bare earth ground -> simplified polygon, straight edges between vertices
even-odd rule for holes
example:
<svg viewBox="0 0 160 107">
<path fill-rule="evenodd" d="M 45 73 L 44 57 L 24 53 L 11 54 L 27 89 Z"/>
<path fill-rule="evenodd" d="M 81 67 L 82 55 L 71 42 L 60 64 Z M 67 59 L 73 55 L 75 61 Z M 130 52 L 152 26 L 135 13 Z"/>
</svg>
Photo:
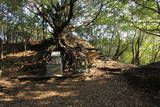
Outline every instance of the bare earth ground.
<svg viewBox="0 0 160 107">
<path fill-rule="evenodd" d="M 91 77 L 68 78 L 64 79 L 55 79 L 53 78 L 48 80 L 30 81 L 28 80 L 24 81 L 20 81 L 12 77 L 4 77 L 0 78 L 0 107 L 159 107 L 155 105 L 154 105 L 141 89 L 139 90 L 135 89 L 129 85 L 128 81 L 122 76 L 120 72 L 116 72 L 115 74 L 113 73 L 115 72 L 104 69 L 99 69 L 102 68 L 109 67 L 113 69 L 115 68 L 116 70 L 116 66 L 125 68 L 125 65 L 119 64 L 115 62 L 107 62 L 105 63 L 101 61 L 96 61 L 95 66 L 96 64 L 96 68 L 93 68 L 92 71 L 95 74 Z M 131 65 L 126 65 L 129 66 Z"/>
</svg>

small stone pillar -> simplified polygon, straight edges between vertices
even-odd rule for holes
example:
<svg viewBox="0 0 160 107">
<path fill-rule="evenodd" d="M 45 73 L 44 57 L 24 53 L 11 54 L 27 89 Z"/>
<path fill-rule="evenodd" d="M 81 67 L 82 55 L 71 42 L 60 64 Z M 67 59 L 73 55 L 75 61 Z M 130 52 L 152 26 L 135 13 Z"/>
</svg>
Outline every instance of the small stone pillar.
<svg viewBox="0 0 160 107">
<path fill-rule="evenodd" d="M 60 51 L 53 51 L 51 54 L 51 58 L 49 62 L 47 63 L 46 68 L 46 72 L 45 76 L 49 77 L 56 76 L 63 76 L 63 67 L 62 69 L 63 65 L 62 67 L 63 63 L 62 65 L 62 60 Z"/>
</svg>

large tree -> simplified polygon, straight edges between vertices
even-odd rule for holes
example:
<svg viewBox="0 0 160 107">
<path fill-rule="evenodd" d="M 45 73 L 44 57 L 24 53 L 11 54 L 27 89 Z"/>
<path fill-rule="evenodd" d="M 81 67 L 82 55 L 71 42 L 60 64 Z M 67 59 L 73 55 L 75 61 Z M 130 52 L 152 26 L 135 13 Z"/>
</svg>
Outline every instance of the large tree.
<svg viewBox="0 0 160 107">
<path fill-rule="evenodd" d="M 71 34 L 71 32 L 73 32 L 77 29 L 82 27 L 92 25 L 98 17 L 102 9 L 103 5 L 103 0 L 91 0 L 87 1 L 83 0 L 26 0 L 26 2 L 22 4 L 24 6 L 26 10 L 28 10 L 32 13 L 33 13 L 43 20 L 48 26 L 48 29 L 50 29 L 54 42 L 55 40 L 56 48 L 61 51 L 64 65 L 66 65 L 67 62 L 69 66 L 72 66 L 76 57 L 77 55 L 72 51 L 76 49 L 77 48 L 73 47 L 66 42 L 66 35 Z"/>
<path fill-rule="evenodd" d="M 94 1 L 89 1 L 89 2 L 77 0 L 28 0 L 26 5 L 25 6 L 30 12 L 34 13 L 43 19 L 49 26 L 52 30 L 53 37 L 57 40 L 57 44 L 59 44 L 61 37 L 66 33 L 71 32 L 78 28 L 83 26 L 87 26 L 93 23 L 97 18 L 100 13 L 100 11 L 102 8 L 102 0 Z M 89 15 L 92 14 L 92 18 L 88 16 L 88 20 L 84 22 L 82 22 L 78 21 L 81 20 L 88 15 Z M 99 10 L 95 12 L 96 13 L 91 12 L 95 9 Z M 72 25 L 75 24 L 75 20 L 80 22 L 77 22 L 76 21 L 76 25 L 78 25 L 78 26 Z M 100 4 L 96 6 L 95 5 L 96 3 Z M 95 6 L 94 9 L 91 8 L 94 6 Z"/>
</svg>

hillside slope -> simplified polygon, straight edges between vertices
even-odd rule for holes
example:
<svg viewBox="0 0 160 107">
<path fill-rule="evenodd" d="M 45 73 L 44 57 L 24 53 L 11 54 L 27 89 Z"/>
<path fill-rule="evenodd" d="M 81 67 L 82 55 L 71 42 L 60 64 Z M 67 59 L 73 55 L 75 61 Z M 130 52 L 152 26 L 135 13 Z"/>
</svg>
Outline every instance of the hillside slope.
<svg viewBox="0 0 160 107">
<path fill-rule="evenodd" d="M 100 59 L 95 59 L 93 62 L 93 66 L 91 69 L 92 75 L 87 76 L 59 78 L 55 78 L 33 79 L 35 78 L 27 79 L 22 79 L 22 77 L 29 77 L 33 75 L 39 73 L 37 74 L 43 75 L 45 68 L 45 64 L 36 62 L 41 60 L 40 55 L 42 55 L 39 50 L 27 50 L 24 57 L 24 51 L 18 52 L 13 54 L 13 53 L 6 55 L 4 61 L 5 66 L 4 67 L 5 71 L 3 75 L 0 79 L 0 107 L 8 107 L 10 106 L 15 107 L 19 106 L 28 107 L 28 106 L 33 107 L 37 106 L 44 107 L 60 107 L 58 106 L 65 107 L 89 107 L 93 106 L 100 107 L 98 106 L 105 107 L 149 107 L 159 107 L 160 94 L 159 87 L 155 90 L 149 88 L 150 92 L 145 89 L 147 87 L 140 87 L 140 85 L 134 85 L 133 83 L 137 84 L 139 81 L 144 82 L 142 78 L 144 78 L 144 73 L 149 76 L 148 70 L 159 71 L 159 65 L 158 63 L 145 66 L 138 67 L 130 64 L 124 64 L 119 62 L 107 60 L 103 61 Z M 154 64 L 157 67 L 153 67 Z M 30 66 L 29 68 L 26 66 Z M 153 79 L 157 80 L 156 78 Z"/>
</svg>

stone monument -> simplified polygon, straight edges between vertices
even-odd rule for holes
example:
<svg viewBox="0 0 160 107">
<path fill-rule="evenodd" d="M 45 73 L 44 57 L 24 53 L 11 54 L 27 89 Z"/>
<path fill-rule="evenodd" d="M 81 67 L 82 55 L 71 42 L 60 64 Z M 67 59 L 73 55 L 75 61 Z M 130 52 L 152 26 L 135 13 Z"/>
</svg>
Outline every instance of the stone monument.
<svg viewBox="0 0 160 107">
<path fill-rule="evenodd" d="M 45 76 L 50 77 L 55 76 L 59 77 L 57 76 L 63 76 L 63 67 L 61 55 L 60 51 L 53 51 L 51 54 L 51 58 L 47 64 L 46 67 L 46 72 Z"/>
</svg>

